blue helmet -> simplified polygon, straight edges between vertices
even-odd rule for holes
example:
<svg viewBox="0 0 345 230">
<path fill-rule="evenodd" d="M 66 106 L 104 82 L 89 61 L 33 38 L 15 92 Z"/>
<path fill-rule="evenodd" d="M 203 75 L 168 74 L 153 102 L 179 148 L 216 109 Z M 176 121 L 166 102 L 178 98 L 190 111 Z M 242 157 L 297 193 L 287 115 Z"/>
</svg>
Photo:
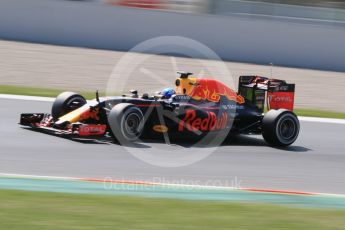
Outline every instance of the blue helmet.
<svg viewBox="0 0 345 230">
<path fill-rule="evenodd" d="M 175 94 L 175 90 L 172 88 L 167 88 L 163 89 L 161 93 L 163 97 L 168 99 L 169 98 L 173 95 Z"/>
</svg>

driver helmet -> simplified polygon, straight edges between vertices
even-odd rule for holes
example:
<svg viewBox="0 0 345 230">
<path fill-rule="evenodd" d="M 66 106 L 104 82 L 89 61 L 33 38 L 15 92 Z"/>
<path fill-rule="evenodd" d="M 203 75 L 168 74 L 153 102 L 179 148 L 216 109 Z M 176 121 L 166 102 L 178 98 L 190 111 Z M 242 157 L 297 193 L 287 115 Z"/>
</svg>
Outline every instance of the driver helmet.
<svg viewBox="0 0 345 230">
<path fill-rule="evenodd" d="M 161 91 L 161 94 L 164 98 L 168 99 L 173 95 L 175 94 L 175 90 L 172 88 L 166 88 Z"/>
</svg>

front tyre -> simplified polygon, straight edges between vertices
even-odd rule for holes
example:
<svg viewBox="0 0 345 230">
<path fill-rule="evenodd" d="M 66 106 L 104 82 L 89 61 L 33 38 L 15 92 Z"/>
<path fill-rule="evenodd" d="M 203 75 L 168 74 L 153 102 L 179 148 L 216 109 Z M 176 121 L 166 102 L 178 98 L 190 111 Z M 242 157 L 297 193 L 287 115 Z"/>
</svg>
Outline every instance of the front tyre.
<svg viewBox="0 0 345 230">
<path fill-rule="evenodd" d="M 57 96 L 53 104 L 52 109 L 51 115 L 55 121 L 60 117 L 74 110 L 79 108 L 87 103 L 86 99 L 82 96 L 76 93 L 72 92 L 63 92 Z"/>
<path fill-rule="evenodd" d="M 144 117 L 142 112 L 139 108 L 132 104 L 128 103 L 122 103 L 114 106 L 111 110 L 108 116 L 108 122 L 112 133 L 114 137 L 118 140 L 120 144 L 125 145 L 129 145 L 134 142 L 138 140 L 142 134 L 144 127 Z"/>
<path fill-rule="evenodd" d="M 290 145 L 295 142 L 297 138 L 299 133 L 300 127 L 299 121 L 296 115 L 292 112 L 288 110 L 284 109 L 277 110 L 271 110 L 266 113 L 262 121 L 262 133 L 263 137 L 267 143 L 273 146 L 280 147 L 285 147 Z"/>
</svg>

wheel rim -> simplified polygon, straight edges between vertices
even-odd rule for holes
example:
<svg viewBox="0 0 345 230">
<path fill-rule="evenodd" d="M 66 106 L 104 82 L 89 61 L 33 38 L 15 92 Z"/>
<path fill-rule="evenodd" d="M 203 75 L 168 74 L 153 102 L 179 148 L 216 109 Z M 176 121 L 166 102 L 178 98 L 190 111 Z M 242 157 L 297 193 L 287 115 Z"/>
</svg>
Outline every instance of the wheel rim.
<svg viewBox="0 0 345 230">
<path fill-rule="evenodd" d="M 136 137 L 140 136 L 141 130 L 141 120 L 140 116 L 134 113 L 129 113 L 124 122 L 124 133 L 127 137 L 129 139 L 138 138 Z"/>
<path fill-rule="evenodd" d="M 279 135 L 284 142 L 288 142 L 294 140 L 296 135 L 297 126 L 295 121 L 292 118 L 288 117 L 287 117 L 280 122 L 278 128 Z"/>
</svg>

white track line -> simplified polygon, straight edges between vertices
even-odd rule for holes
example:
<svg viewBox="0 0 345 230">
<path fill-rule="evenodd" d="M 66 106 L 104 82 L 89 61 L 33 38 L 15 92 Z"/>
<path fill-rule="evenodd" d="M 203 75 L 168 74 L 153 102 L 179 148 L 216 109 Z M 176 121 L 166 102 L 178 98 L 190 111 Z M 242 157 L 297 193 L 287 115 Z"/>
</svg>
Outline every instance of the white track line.
<svg viewBox="0 0 345 230">
<path fill-rule="evenodd" d="M 53 102 L 55 99 L 56 98 L 48 97 L 28 96 L 18 95 L 0 94 L 0 99 L 10 99 L 21 100 L 36 101 L 49 102 Z M 299 120 L 301 121 L 312 122 L 324 123 L 341 124 L 345 124 L 345 119 L 341 119 L 325 118 L 311 117 L 307 117 L 299 116 Z"/>
<path fill-rule="evenodd" d="M 55 98 L 47 97 L 29 96 L 17 95 L 4 94 L 0 94 L 0 98 L 3 99 L 11 99 L 22 100 L 37 101 L 48 102 L 52 102 L 56 99 Z"/>
<path fill-rule="evenodd" d="M 300 116 L 298 117 L 300 121 L 314 122 L 325 123 L 341 124 L 345 124 L 345 119 L 341 119 L 327 118 L 310 117 L 306 117 Z"/>
<path fill-rule="evenodd" d="M 78 178 L 67 177 L 53 176 L 41 176 L 37 175 L 23 174 L 3 173 L 0 173 L 0 177 L 8 177 L 30 179 L 43 179 L 60 180 L 77 180 Z"/>
</svg>

